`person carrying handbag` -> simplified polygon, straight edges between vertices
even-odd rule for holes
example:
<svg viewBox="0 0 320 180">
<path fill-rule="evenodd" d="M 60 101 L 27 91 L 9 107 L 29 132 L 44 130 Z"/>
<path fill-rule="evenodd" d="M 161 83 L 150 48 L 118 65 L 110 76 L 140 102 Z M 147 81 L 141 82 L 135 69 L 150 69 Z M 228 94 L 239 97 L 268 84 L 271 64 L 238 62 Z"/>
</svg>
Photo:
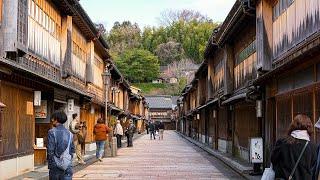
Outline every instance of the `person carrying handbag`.
<svg viewBox="0 0 320 180">
<path fill-rule="evenodd" d="M 276 143 L 271 155 L 272 168 L 275 174 L 275 179 L 298 180 L 312 180 L 313 173 L 313 169 L 316 165 L 317 149 L 316 145 L 309 141 L 312 136 L 313 130 L 313 126 L 311 121 L 309 117 L 305 115 L 299 114 L 294 119 L 291 123 L 288 132 L 287 137 L 279 139 Z"/>
</svg>

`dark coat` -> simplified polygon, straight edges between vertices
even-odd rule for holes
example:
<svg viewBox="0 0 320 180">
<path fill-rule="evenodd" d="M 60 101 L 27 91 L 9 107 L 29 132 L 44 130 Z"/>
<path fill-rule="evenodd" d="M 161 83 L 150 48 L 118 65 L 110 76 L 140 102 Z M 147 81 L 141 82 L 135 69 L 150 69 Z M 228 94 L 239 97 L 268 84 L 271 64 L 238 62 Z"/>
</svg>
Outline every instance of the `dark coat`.
<svg viewBox="0 0 320 180">
<path fill-rule="evenodd" d="M 314 170 L 314 175 L 313 180 L 318 180 L 318 176 L 320 179 L 319 175 L 320 167 L 320 147 L 319 145 L 317 152 L 318 152 L 317 157 L 317 162 L 316 166 Z"/>
<path fill-rule="evenodd" d="M 127 136 L 133 136 L 133 135 L 135 132 L 136 128 L 134 124 L 129 124 L 129 126 L 126 131 Z"/>
<path fill-rule="evenodd" d="M 276 143 L 273 151 L 271 156 L 271 160 L 273 167 L 274 172 L 275 170 L 275 177 L 277 178 L 288 179 L 289 176 L 306 142 L 305 140 L 296 139 L 292 137 L 286 137 L 288 138 L 279 139 Z M 297 167 L 293 176 L 293 180 L 312 180 L 313 173 L 313 169 L 316 165 L 317 151 L 316 153 L 317 148 L 315 144 L 309 142 Z"/>
<path fill-rule="evenodd" d="M 164 123 L 160 122 L 158 126 L 159 129 L 164 129 Z"/>
<path fill-rule="evenodd" d="M 150 123 L 149 125 L 149 129 L 151 132 L 155 131 L 155 124 L 154 123 Z"/>
</svg>

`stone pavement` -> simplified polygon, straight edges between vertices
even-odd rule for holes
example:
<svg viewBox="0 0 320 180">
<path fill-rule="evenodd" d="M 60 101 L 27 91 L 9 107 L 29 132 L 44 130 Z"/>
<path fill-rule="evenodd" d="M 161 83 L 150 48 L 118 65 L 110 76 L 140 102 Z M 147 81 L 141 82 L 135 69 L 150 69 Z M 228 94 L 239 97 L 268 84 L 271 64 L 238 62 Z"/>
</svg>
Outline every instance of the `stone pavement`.
<svg viewBox="0 0 320 180">
<path fill-rule="evenodd" d="M 156 140 L 150 140 L 149 135 L 145 135 L 135 141 L 132 148 L 123 148 L 118 151 L 118 156 L 113 158 L 107 158 L 102 162 L 97 162 L 74 174 L 74 179 L 137 179 L 141 180 L 148 179 L 166 179 L 164 180 L 174 179 L 243 179 L 240 175 L 236 173 L 223 163 L 222 162 L 196 146 L 190 143 L 173 131 L 165 131 L 164 137 L 164 141 Z"/>
<path fill-rule="evenodd" d="M 49 171 L 46 163 L 46 165 L 39 166 L 35 167 L 35 168 L 33 171 L 25 173 L 21 175 L 11 178 L 10 180 L 30 179 L 35 180 L 44 180 L 49 179 Z M 88 164 L 84 165 L 80 165 L 77 161 L 75 156 L 74 155 L 73 164 L 73 171 L 75 172 L 79 171 L 88 166 L 98 161 L 97 160 L 95 157 L 96 151 L 88 151 L 84 157 L 84 161 Z M 144 134 L 145 133 L 140 134 L 136 133 L 133 138 L 134 142 L 139 138 L 143 136 Z M 127 143 L 127 139 L 123 137 L 122 142 L 122 147 L 126 147 Z"/>
</svg>

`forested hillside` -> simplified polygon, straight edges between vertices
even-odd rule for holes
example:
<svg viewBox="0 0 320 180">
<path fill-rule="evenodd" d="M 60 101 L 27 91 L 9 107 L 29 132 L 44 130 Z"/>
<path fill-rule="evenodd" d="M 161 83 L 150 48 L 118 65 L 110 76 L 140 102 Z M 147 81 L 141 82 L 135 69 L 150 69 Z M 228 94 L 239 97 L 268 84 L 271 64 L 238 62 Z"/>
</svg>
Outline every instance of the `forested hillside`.
<svg viewBox="0 0 320 180">
<path fill-rule="evenodd" d="M 116 22 L 110 31 L 106 35 L 105 37 L 110 44 L 110 52 L 115 62 L 126 78 L 135 83 L 149 83 L 160 77 L 169 72 L 160 72 L 160 66 L 171 67 L 181 66 L 179 64 L 184 63 L 186 60 L 195 64 L 201 63 L 203 59 L 203 55 L 207 41 L 211 34 L 212 29 L 219 24 L 215 23 L 207 17 L 197 12 L 189 10 L 183 10 L 181 11 L 164 11 L 158 19 L 159 23 L 159 27 L 139 27 L 137 23 L 126 21 L 121 23 Z M 178 80 L 178 84 L 185 83 L 185 79 L 175 76 Z M 172 74 L 173 69 L 166 69 Z"/>
</svg>

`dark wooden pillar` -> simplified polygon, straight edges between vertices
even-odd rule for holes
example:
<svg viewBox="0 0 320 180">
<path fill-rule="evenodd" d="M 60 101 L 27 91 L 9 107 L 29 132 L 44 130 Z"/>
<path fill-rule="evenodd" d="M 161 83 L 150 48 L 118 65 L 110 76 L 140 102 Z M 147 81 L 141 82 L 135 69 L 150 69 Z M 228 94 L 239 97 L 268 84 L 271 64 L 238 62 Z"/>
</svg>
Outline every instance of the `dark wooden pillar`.
<svg viewBox="0 0 320 180">
<path fill-rule="evenodd" d="M 261 0 L 258 4 L 256 10 L 256 40 L 257 62 L 257 67 L 258 71 L 262 72 L 271 70 L 272 62 L 272 38 L 273 34 L 272 29 L 272 22 L 273 24 L 272 17 L 272 5 L 266 0 Z"/>
</svg>

